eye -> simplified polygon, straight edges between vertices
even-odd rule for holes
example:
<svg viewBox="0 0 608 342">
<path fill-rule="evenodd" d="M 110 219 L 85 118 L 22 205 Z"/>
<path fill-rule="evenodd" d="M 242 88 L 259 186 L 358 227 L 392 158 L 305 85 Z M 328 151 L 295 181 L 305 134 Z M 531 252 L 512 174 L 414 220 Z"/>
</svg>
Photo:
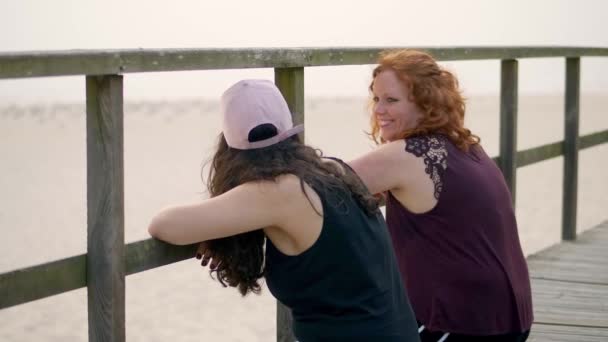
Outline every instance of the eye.
<svg viewBox="0 0 608 342">
<path fill-rule="evenodd" d="M 398 102 L 398 99 L 390 97 L 388 99 L 387 97 L 387 102 L 391 103 L 396 102 Z"/>
<path fill-rule="evenodd" d="M 375 95 L 372 99 L 372 101 L 376 103 L 379 102 L 379 98 L 376 96 Z"/>
</svg>

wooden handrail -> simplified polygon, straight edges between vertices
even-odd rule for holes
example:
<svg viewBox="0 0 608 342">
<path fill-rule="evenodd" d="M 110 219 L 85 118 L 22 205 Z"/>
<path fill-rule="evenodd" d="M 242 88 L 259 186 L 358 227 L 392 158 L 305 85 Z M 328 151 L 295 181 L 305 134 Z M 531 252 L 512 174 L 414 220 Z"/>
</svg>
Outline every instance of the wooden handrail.
<svg viewBox="0 0 608 342">
<path fill-rule="evenodd" d="M 388 48 L 380 47 L 363 47 L 361 48 L 274 48 L 206 49 L 144 49 L 98 50 L 37 51 L 29 52 L 8 52 L 0 53 L 0 79 L 79 75 L 100 75 L 173 71 L 260 68 L 277 68 L 374 64 L 379 53 Z M 511 47 L 498 46 L 494 47 L 408 47 L 429 52 L 437 59 L 443 61 L 537 58 L 546 57 L 579 57 L 608 56 L 608 48 L 580 47 Z"/>
</svg>

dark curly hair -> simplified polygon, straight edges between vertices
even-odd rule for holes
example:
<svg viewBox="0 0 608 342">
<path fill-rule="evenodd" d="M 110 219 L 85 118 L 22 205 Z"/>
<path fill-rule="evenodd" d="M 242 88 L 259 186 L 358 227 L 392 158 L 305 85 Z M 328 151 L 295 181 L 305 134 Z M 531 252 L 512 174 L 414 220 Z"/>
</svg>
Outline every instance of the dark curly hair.
<svg viewBox="0 0 608 342">
<path fill-rule="evenodd" d="M 224 135 L 220 134 L 217 150 L 211 161 L 208 180 L 208 189 L 211 196 L 217 196 L 245 183 L 255 181 L 275 181 L 280 175 L 291 174 L 299 177 L 302 191 L 310 201 L 304 190 L 304 182 L 322 195 L 326 193 L 341 194 L 342 198 L 346 196 L 353 196 L 360 207 L 369 215 L 373 215 L 378 209 L 378 200 L 372 196 L 359 178 L 350 170 L 342 170 L 334 163 L 323 162 L 321 151 L 303 144 L 297 135 L 265 148 L 246 150 L 240 150 L 228 147 Z M 241 294 L 245 295 L 249 292 L 259 293 L 261 289 L 258 280 L 264 276 L 264 250 L 265 236 L 261 226 L 259 230 L 208 241 L 208 247 L 218 264 L 217 268 L 210 270 L 211 276 L 215 272 L 220 283 L 225 286 L 237 287 Z M 340 202 L 330 204 L 339 206 Z M 229 215 L 237 213 L 225 213 Z"/>
</svg>

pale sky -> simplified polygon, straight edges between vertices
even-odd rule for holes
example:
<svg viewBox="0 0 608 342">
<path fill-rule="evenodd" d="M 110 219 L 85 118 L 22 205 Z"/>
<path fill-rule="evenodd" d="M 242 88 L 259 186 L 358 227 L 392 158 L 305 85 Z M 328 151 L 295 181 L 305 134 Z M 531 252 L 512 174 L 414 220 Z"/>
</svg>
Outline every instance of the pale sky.
<svg viewBox="0 0 608 342">
<path fill-rule="evenodd" d="M 311 0 L 298 2 L 285 0 L 227 0 L 223 1 L 191 0 L 158 1 L 148 0 L 0 0 L 0 51 L 60 50 L 67 49 L 170 48 L 256 47 L 473 46 L 503 45 L 580 46 L 608 47 L 608 0 L 461 0 L 401 1 Z M 131 74 L 125 76 L 125 100 L 155 100 L 204 97 L 218 97 L 227 86 L 238 79 L 254 77 L 273 78 L 272 69 L 256 70 Z M 0 102 L 71 102 L 84 100 L 84 77 L 61 77 L 29 80 L 0 80 Z M 371 66 L 310 68 L 306 69 L 306 93 L 310 96 L 365 95 Z M 552 93 L 564 91 L 564 64 L 562 58 L 525 60 L 520 61 L 520 90 L 524 93 Z M 444 64 L 457 73 L 465 91 L 471 94 L 498 92 L 499 61 L 475 62 L 453 62 Z M 608 58 L 587 58 L 582 60 L 582 90 L 590 92 L 608 92 Z"/>
</svg>

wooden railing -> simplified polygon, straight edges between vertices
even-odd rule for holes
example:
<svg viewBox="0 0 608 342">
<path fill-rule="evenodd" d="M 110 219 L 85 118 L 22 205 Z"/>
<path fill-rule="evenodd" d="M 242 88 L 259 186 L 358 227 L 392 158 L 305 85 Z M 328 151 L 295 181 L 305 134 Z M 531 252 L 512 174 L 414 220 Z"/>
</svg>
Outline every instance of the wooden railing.
<svg viewBox="0 0 608 342">
<path fill-rule="evenodd" d="M 287 49 L 187 49 L 21 52 L 0 54 L 0 79 L 77 75 L 85 75 L 86 87 L 87 166 L 87 253 L 35 266 L 0 274 L 0 309 L 9 307 L 88 286 L 89 341 L 125 341 L 125 276 L 190 258 L 194 255 L 196 245 L 173 246 L 151 239 L 124 245 L 123 88 L 123 75 L 130 73 L 195 70 L 262 68 L 275 68 L 275 82 L 285 96 L 292 112 L 297 113 L 294 123 L 304 123 L 304 68 L 311 66 L 331 66 L 373 64 L 382 48 L 291 48 Z M 608 56 L 608 48 L 531 47 L 460 47 L 430 48 L 418 47 L 441 61 L 501 59 L 500 132 L 500 155 L 494 158 L 502 170 L 515 199 L 516 168 L 564 155 L 562 238 L 569 241 L 576 238 L 578 150 L 608 142 L 608 129 L 579 137 L 580 57 Z M 565 131 L 564 140 L 517 152 L 518 58 L 566 58 Z M 277 322 L 277 341 L 293 341 L 289 311 L 278 303 Z"/>
</svg>

